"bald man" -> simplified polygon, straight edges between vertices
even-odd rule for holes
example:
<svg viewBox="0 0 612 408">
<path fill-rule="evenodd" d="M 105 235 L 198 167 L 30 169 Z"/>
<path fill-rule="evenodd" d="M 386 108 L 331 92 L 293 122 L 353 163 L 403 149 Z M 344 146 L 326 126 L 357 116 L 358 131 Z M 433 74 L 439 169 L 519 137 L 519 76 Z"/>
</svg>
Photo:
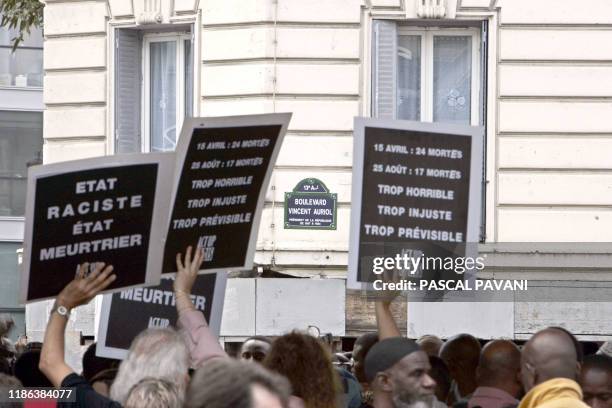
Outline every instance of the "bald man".
<svg viewBox="0 0 612 408">
<path fill-rule="evenodd" d="M 476 379 L 476 369 L 479 363 L 481 347 L 477 339 L 469 334 L 460 334 L 448 339 L 442 346 L 440 350 L 440 358 L 444 361 L 448 368 L 453 382 L 448 402 L 451 405 L 462 400 L 468 400 L 472 395 L 477 386 Z"/>
<path fill-rule="evenodd" d="M 593 408 L 612 408 L 612 358 L 605 355 L 593 355 L 585 358 L 583 364 L 579 381 L 583 391 L 583 401 Z"/>
<path fill-rule="evenodd" d="M 486 344 L 481 353 L 478 366 L 476 372 L 476 376 L 478 387 L 474 392 L 468 403 L 468 408 L 480 407 L 485 408 L 502 408 L 510 406 L 517 406 L 522 392 L 522 385 L 520 379 L 520 368 L 521 354 L 518 348 L 513 342 L 506 340 L 493 340 Z"/>
<path fill-rule="evenodd" d="M 582 390 L 576 381 L 580 371 L 580 365 L 577 360 L 576 348 L 570 336 L 562 330 L 551 328 L 547 328 L 536 333 L 526 344 L 521 354 L 521 379 L 526 393 L 518 408 L 585 408 L 589 407 L 582 401 Z"/>
</svg>

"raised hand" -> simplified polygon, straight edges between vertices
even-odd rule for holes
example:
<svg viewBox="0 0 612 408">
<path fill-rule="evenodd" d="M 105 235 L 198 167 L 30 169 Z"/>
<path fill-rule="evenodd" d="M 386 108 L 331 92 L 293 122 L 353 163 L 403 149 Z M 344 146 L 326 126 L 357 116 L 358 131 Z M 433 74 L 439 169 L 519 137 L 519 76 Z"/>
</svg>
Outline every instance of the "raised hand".
<svg viewBox="0 0 612 408">
<path fill-rule="evenodd" d="M 384 285 L 385 290 L 379 290 L 374 292 L 377 301 L 381 303 L 388 308 L 395 299 L 402 294 L 402 290 L 394 290 L 389 288 L 393 286 L 399 284 L 401 280 L 400 272 L 396 269 L 392 269 L 384 271 L 380 278 L 385 286 Z"/>
<path fill-rule="evenodd" d="M 393 300 L 402 293 L 401 291 L 389 289 L 381 291 L 377 291 L 377 300 L 375 306 L 375 310 L 379 337 L 381 340 L 387 338 L 401 336 L 401 333 L 393 318 L 390 306 Z M 385 284 L 397 284 L 400 280 L 400 274 L 397 269 L 385 271 L 382 276 L 382 279 Z"/>
<path fill-rule="evenodd" d="M 94 297 L 106 288 L 116 279 L 116 275 L 112 274 L 113 266 L 111 265 L 105 267 L 105 263 L 97 263 L 93 272 L 86 276 L 86 272 L 90 265 L 85 263 L 80 266 L 75 279 L 68 284 L 60 293 L 57 298 L 57 303 L 70 309 L 90 302 Z"/>
<path fill-rule="evenodd" d="M 190 294 L 193 286 L 197 277 L 198 272 L 203 262 L 204 256 L 202 248 L 197 248 L 192 259 L 192 248 L 190 245 L 185 252 L 184 263 L 181 258 L 181 254 L 179 252 L 176 256 L 177 274 L 173 285 L 175 292 L 179 293 Z"/>
</svg>

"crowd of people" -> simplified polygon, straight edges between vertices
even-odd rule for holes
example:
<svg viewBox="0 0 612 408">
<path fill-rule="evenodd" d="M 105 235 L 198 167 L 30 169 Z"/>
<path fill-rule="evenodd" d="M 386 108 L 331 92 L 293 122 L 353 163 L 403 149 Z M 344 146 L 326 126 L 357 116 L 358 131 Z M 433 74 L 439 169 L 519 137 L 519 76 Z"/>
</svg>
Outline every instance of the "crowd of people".
<svg viewBox="0 0 612 408">
<path fill-rule="evenodd" d="M 612 408 L 612 359 L 603 347 L 598 354 L 587 355 L 573 335 L 562 328 L 552 327 L 539 331 L 520 347 L 511 340 L 492 340 L 482 346 L 479 340 L 468 334 L 459 334 L 444 341 L 435 336 L 423 336 L 415 341 L 402 336 L 391 314 L 391 298 L 378 300 L 375 307 L 378 332 L 360 335 L 350 353 L 333 354 L 330 345 L 307 333 L 296 330 L 274 339 L 258 336 L 246 339 L 236 359 L 229 356 L 209 329 L 203 315 L 191 302 L 190 294 L 203 258 L 203 251 L 188 248 L 184 257 L 179 254 L 176 259 L 178 271 L 174 283 L 178 319 L 177 328 L 147 329 L 134 338 L 127 356 L 123 361 L 95 357 L 95 343 L 83 355 L 83 373 L 77 374 L 66 363 L 64 357 L 64 334 L 70 310 L 87 303 L 116 279 L 111 265 L 97 264 L 90 274 L 86 264 L 58 296 L 51 313 L 43 342 L 13 345 L 4 339 L 1 346 L 0 389 L 3 395 L 19 386 L 71 388 L 75 389 L 75 403 L 47 401 L 36 406 L 112 407 L 265 408 L 329 408 L 333 407 L 372 408 L 511 408 Z M 0 402 L 4 406 L 22 406 L 15 402 Z M 11 328 L 0 324 L 1 336 Z"/>
</svg>

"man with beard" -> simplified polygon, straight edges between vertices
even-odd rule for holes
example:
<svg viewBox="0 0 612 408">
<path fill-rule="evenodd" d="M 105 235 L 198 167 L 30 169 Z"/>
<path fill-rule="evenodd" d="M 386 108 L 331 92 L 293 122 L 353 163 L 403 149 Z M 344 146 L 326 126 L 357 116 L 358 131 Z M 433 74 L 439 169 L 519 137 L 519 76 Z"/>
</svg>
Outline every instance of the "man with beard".
<svg viewBox="0 0 612 408">
<path fill-rule="evenodd" d="M 373 408 L 433 408 L 436 400 L 434 394 L 436 383 L 428 374 L 431 368 L 427 354 L 421 350 L 417 344 L 412 340 L 400 337 L 391 337 L 380 341 L 371 348 L 365 359 L 365 373 L 367 381 L 371 384 L 374 392 Z"/>
</svg>

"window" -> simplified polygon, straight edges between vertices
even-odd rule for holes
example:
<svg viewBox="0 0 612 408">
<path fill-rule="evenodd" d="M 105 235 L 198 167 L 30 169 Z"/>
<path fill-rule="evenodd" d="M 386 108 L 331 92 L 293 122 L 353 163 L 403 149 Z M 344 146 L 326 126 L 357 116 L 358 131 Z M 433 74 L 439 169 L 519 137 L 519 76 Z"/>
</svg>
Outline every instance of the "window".
<svg viewBox="0 0 612 408">
<path fill-rule="evenodd" d="M 25 310 L 18 300 L 19 290 L 20 269 L 18 265 L 18 251 L 22 246 L 23 232 L 23 218 L 25 210 L 27 179 L 27 168 L 31 165 L 42 163 L 42 112 L 12 111 L 0 110 L 0 269 L 2 276 L 2 285 L 0 285 L 0 315 L 9 315 L 15 321 L 15 326 L 8 335 L 12 340 L 16 340 L 18 336 L 25 333 Z M 2 92 L 8 92 L 2 89 L 0 96 L 1 102 Z"/>
<path fill-rule="evenodd" d="M 23 245 L 20 243 L 0 242 L 0 271 L 2 271 L 2 285 L 0 285 L 0 314 L 13 319 L 15 325 L 11 331 L 9 331 L 8 336 L 11 340 L 16 341 L 20 335 L 25 334 L 25 308 L 21 305 L 19 300 L 20 274 L 20 269 L 18 266 L 18 254 L 19 248 Z"/>
<path fill-rule="evenodd" d="M 487 22 L 455 21 L 451 23 L 422 22 L 423 26 L 410 26 L 391 20 L 374 20 L 372 35 L 372 81 L 371 108 L 372 116 L 381 118 L 486 126 L 485 86 L 486 82 L 487 32 Z M 485 193 L 483 194 L 481 205 L 481 242 L 485 241 L 486 213 Z M 486 166 L 486 137 L 483 144 L 483 166 Z M 483 192 L 486 191 L 486 168 L 483 174 Z"/>
<path fill-rule="evenodd" d="M 150 33 L 132 29 L 116 29 L 115 75 L 115 132 L 116 152 L 121 153 L 147 151 L 169 151 L 174 150 L 183 119 L 193 115 L 193 67 L 192 38 L 190 32 Z"/>
<path fill-rule="evenodd" d="M 13 53 L 12 48 L 12 39 L 18 35 L 15 29 L 0 28 L 0 87 L 42 87 L 43 49 L 43 42 L 41 30 L 36 29 L 32 29 L 30 34 L 19 46 Z"/>
<path fill-rule="evenodd" d="M 34 112 L 0 111 L 0 217 L 7 217 L 24 216 L 27 180 L 27 166 L 42 163 L 42 113 Z"/>
<path fill-rule="evenodd" d="M 481 118 L 480 33 L 479 29 L 473 27 L 457 28 L 425 27 L 417 28 L 398 25 L 392 21 L 376 20 L 374 24 L 373 41 L 373 93 L 372 104 L 374 116 L 408 120 L 478 125 Z"/>
<path fill-rule="evenodd" d="M 0 269 L 2 276 L 2 285 L 0 285 L 0 315 L 9 315 L 15 321 L 15 326 L 7 335 L 13 340 L 25 332 L 25 308 L 18 303 L 20 270 L 18 263 L 18 253 L 22 246 L 27 185 L 27 168 L 31 165 L 42 163 L 43 134 L 42 129 L 43 114 L 42 81 L 43 56 L 41 31 L 33 29 L 16 50 L 12 51 L 12 39 L 17 35 L 16 31 L 0 27 Z"/>
<path fill-rule="evenodd" d="M 153 151 L 174 151 L 177 139 L 177 134 L 183 122 L 183 118 L 192 114 L 192 97 L 191 40 L 189 35 L 173 35 L 157 35 L 145 36 L 144 47 L 144 68 L 145 76 L 144 99 L 147 103 L 144 108 L 145 144 L 144 148 Z"/>
</svg>

